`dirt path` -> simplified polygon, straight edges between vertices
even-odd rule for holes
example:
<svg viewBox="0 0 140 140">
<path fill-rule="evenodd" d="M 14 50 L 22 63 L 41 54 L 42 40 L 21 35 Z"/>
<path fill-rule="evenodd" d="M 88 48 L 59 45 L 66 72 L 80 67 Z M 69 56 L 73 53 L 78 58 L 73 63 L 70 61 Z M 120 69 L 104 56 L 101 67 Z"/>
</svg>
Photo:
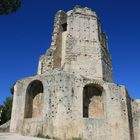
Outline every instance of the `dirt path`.
<svg viewBox="0 0 140 140">
<path fill-rule="evenodd" d="M 39 138 L 31 137 L 23 136 L 15 134 L 9 133 L 0 133 L 0 140 L 48 140 L 46 139 Z"/>
</svg>

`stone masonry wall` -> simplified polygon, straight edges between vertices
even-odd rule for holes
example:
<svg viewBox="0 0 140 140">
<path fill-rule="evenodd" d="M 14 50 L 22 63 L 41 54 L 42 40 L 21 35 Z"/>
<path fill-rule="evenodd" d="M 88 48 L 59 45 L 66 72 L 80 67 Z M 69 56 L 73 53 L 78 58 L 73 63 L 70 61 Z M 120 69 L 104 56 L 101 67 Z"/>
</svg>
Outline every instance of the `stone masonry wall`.
<svg viewBox="0 0 140 140">
<path fill-rule="evenodd" d="M 90 77 L 98 79 L 104 79 L 105 81 L 112 82 L 112 67 L 111 60 L 108 49 L 107 38 L 105 34 L 102 30 L 101 27 L 100 22 L 95 12 L 91 11 L 91 9 L 87 8 L 81 8 L 77 7 L 70 11 L 65 14 L 64 12 L 60 11 L 56 14 L 55 20 L 54 29 L 52 40 L 51 47 L 43 57 L 41 57 L 39 64 L 39 69 L 38 73 L 40 74 L 56 68 L 59 69 L 64 69 L 65 71 L 79 73 L 84 76 L 90 78 Z M 63 25 L 66 25 L 65 30 L 64 32 Z M 48 58 L 48 54 L 50 55 Z"/>
<path fill-rule="evenodd" d="M 133 127 L 134 135 L 134 140 L 139 140 L 140 138 L 140 100 L 132 100 L 131 102 L 132 106 L 132 110 L 133 120 L 132 119 L 133 123 Z"/>
<path fill-rule="evenodd" d="M 75 74 L 60 71 L 56 71 L 49 75 L 36 76 L 19 81 L 15 87 L 18 91 L 15 93 L 11 124 L 11 132 L 17 132 L 21 133 L 25 135 L 35 135 L 41 132 L 45 135 L 49 135 L 55 137 L 61 138 L 62 140 L 67 139 L 74 137 L 81 137 L 85 140 L 101 140 L 107 140 L 111 139 L 118 140 L 118 139 L 125 140 L 130 140 L 129 123 L 128 117 L 126 92 L 124 87 L 109 83 L 106 83 L 102 81 L 84 78 L 79 75 L 73 75 Z M 83 95 L 84 87 L 90 84 L 97 85 L 103 88 L 103 106 L 104 110 L 102 118 L 94 118 L 83 117 Z M 44 89 L 43 96 L 43 113 L 41 117 L 24 118 L 25 104 L 26 89 L 30 83 L 35 80 L 40 80 L 43 84 Z"/>
</svg>

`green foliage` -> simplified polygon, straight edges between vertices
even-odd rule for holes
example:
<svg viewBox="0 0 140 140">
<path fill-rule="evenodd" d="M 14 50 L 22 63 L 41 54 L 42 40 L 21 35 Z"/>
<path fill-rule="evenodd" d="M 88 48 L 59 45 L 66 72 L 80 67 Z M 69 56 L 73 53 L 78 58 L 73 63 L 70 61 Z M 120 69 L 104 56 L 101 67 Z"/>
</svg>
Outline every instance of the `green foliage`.
<svg viewBox="0 0 140 140">
<path fill-rule="evenodd" d="M 55 137 L 52 137 L 52 138 L 48 135 L 45 136 L 45 135 L 39 133 L 36 137 L 41 138 L 48 139 L 59 140 L 61 140 Z"/>
<path fill-rule="evenodd" d="M 10 92 L 13 96 L 14 94 L 14 87 L 16 84 L 15 82 L 10 89 Z"/>
<path fill-rule="evenodd" d="M 59 138 L 55 137 L 51 138 L 54 140 L 61 140 Z"/>
<path fill-rule="evenodd" d="M 38 138 L 51 139 L 51 137 L 47 135 L 46 136 L 42 134 L 39 133 L 37 136 Z"/>
<path fill-rule="evenodd" d="M 82 140 L 82 138 L 78 137 L 80 138 L 73 137 L 72 140 Z"/>
<path fill-rule="evenodd" d="M 38 138 L 51 139 L 51 137 L 47 135 L 47 136 L 44 135 L 39 133 L 37 136 Z M 69 140 L 82 140 L 82 138 L 78 137 L 73 137 Z M 61 140 L 55 137 L 52 137 L 53 140 Z"/>
<path fill-rule="evenodd" d="M 14 93 L 14 84 L 10 89 L 11 94 L 13 95 Z"/>
<path fill-rule="evenodd" d="M 5 123 L 11 119 L 12 103 L 13 100 L 12 97 L 7 97 L 4 103 L 2 104 L 4 105 L 0 105 L 0 111 L 2 108 L 2 112 L 1 116 L 0 120 L 1 118 L 0 125 L 1 125 Z"/>
<path fill-rule="evenodd" d="M 21 5 L 21 1 L 19 0 L 0 0 L 0 15 L 6 15 L 17 11 L 17 10 Z"/>
</svg>

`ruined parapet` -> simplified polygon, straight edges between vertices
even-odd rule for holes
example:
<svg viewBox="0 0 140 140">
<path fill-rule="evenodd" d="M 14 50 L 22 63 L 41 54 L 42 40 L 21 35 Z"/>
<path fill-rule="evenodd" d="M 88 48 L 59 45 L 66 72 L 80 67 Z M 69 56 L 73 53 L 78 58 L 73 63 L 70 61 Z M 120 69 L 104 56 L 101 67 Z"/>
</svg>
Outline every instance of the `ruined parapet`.
<svg viewBox="0 0 140 140">
<path fill-rule="evenodd" d="M 56 15 L 55 19 L 54 30 L 52 40 L 51 47 L 43 57 L 41 57 L 39 64 L 39 69 L 38 74 L 42 74 L 48 71 L 50 71 L 54 69 L 61 69 L 65 71 L 77 73 L 86 77 L 90 78 L 94 78 L 104 80 L 110 82 L 112 82 L 112 68 L 111 59 L 108 48 L 108 43 L 107 38 L 101 27 L 100 21 L 95 12 L 94 12 L 90 9 L 86 7 L 82 8 L 78 6 L 79 7 L 76 7 L 72 10 L 65 13 L 63 11 L 59 11 Z"/>
<path fill-rule="evenodd" d="M 54 29 L 52 37 L 52 40 L 50 49 L 47 50 L 46 54 L 40 57 L 38 69 L 38 74 L 41 74 L 52 71 L 54 69 L 60 69 L 62 66 L 62 62 L 64 58 L 62 53 L 62 42 L 63 32 L 66 30 L 67 26 L 67 16 L 64 12 L 60 10 L 60 11 L 57 12 L 55 17 L 54 24 Z"/>
</svg>

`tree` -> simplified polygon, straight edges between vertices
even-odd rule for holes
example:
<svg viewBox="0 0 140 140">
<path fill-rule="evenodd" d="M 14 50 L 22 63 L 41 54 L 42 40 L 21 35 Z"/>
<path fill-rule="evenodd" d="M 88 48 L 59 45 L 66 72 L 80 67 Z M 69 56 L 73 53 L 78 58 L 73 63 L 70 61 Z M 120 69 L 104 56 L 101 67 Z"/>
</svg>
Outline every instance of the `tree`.
<svg viewBox="0 0 140 140">
<path fill-rule="evenodd" d="M 1 118 L 0 125 L 1 125 L 5 123 L 11 119 L 12 105 L 13 98 L 11 97 L 7 97 L 4 103 L 2 104 L 4 105 L 0 105 L 0 110 L 2 110 L 1 116 L 0 120 Z"/>
<path fill-rule="evenodd" d="M 14 84 L 10 89 L 11 94 L 14 95 Z"/>
<path fill-rule="evenodd" d="M 0 0 L 0 15 L 6 15 L 17 11 L 17 10 L 21 5 L 21 1 L 19 0 Z"/>
<path fill-rule="evenodd" d="M 1 125 L 5 123 L 11 119 L 12 106 L 13 98 L 13 97 L 7 97 L 3 104 L 1 105 L 0 106 L 0 125 Z M 15 83 L 10 89 L 11 94 L 13 95 L 14 93 L 14 87 Z"/>
</svg>

